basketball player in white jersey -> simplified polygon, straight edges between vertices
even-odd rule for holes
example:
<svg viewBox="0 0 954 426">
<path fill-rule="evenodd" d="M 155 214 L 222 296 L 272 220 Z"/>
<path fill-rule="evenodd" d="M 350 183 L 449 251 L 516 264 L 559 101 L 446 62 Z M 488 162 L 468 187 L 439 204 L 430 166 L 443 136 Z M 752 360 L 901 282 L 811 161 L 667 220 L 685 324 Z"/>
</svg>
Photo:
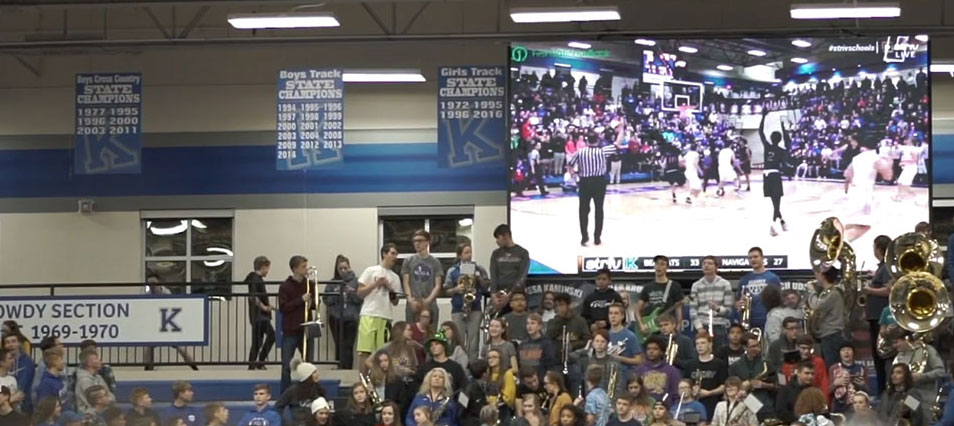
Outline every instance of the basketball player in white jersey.
<svg viewBox="0 0 954 426">
<path fill-rule="evenodd" d="M 690 144 L 689 149 L 683 156 L 682 160 L 684 164 L 685 170 L 684 172 L 689 190 L 689 195 L 686 199 L 686 204 L 692 204 L 692 200 L 698 197 L 702 189 L 702 180 L 700 177 L 700 155 L 696 148 L 695 144 Z"/>
<path fill-rule="evenodd" d="M 734 182 L 736 194 L 737 194 L 741 191 L 740 180 L 735 170 L 737 166 L 737 161 L 735 154 L 730 145 L 727 145 L 719 151 L 718 158 L 718 172 L 720 181 L 717 195 L 722 196 L 725 192 L 723 186 L 724 183 L 729 182 Z"/>
<path fill-rule="evenodd" d="M 892 199 L 895 201 L 900 201 L 906 196 L 914 195 L 911 187 L 914 179 L 918 172 L 918 165 L 921 148 L 914 146 L 914 140 L 910 137 L 906 137 L 903 144 L 900 148 L 900 167 L 902 169 L 897 181 L 897 191 L 895 195 Z"/>
<path fill-rule="evenodd" d="M 872 211 L 874 207 L 874 189 L 879 174 L 886 181 L 891 179 L 893 174 L 892 164 L 878 155 L 876 148 L 876 144 L 871 136 L 854 136 L 860 143 L 860 152 L 854 156 L 850 164 L 844 173 L 848 198 L 848 214 L 845 221 L 845 237 L 850 243 L 863 235 L 872 227 Z"/>
</svg>

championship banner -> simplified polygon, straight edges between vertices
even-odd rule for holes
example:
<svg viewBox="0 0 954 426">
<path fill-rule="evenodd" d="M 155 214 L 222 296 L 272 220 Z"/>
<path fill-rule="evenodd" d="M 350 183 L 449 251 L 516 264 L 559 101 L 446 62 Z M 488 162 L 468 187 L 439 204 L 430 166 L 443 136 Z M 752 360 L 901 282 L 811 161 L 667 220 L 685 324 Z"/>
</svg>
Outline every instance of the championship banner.
<svg viewBox="0 0 954 426">
<path fill-rule="evenodd" d="M 101 346 L 207 345 L 209 341 L 209 303 L 205 296 L 172 295 L 168 296 L 100 296 L 96 297 L 76 296 L 48 297 L 10 297 L 0 298 L 0 321 L 15 320 L 21 327 L 21 332 L 33 343 L 51 335 L 60 337 L 66 345 L 77 345 L 84 340 L 93 339 Z"/>
<path fill-rule="evenodd" d="M 442 168 L 448 168 L 472 166 L 480 163 L 501 162 L 506 158 L 506 120 L 505 107 L 507 76 L 505 66 L 448 66 L 439 68 L 438 93 L 438 166 Z"/>
<path fill-rule="evenodd" d="M 138 73 L 104 73 L 102 74 L 77 74 L 76 81 L 74 151 L 74 173 L 83 175 L 96 174 L 141 174 L 142 126 L 142 75 Z"/>
<path fill-rule="evenodd" d="M 277 88 L 276 153 L 276 168 L 281 171 L 313 169 L 342 164 L 343 160 L 344 128 L 344 94 L 343 71 L 339 69 L 326 69 L 322 70 L 283 70 L 279 72 Z"/>
</svg>

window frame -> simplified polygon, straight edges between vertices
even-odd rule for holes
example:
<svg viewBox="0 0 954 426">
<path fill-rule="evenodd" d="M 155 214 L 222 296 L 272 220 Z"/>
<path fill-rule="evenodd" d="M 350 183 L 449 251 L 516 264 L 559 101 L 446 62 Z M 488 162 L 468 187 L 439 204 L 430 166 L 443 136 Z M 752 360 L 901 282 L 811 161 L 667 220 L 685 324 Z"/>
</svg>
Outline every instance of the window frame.
<svg viewBox="0 0 954 426">
<path fill-rule="evenodd" d="M 390 220 L 424 220 L 424 230 L 431 232 L 431 224 L 432 220 L 455 218 L 456 220 L 467 219 L 474 221 L 474 206 L 438 206 L 425 208 L 397 208 L 393 207 L 379 208 L 378 219 L 378 248 L 391 241 L 385 240 L 384 229 L 384 222 Z M 430 255 L 438 260 L 447 259 L 456 259 L 456 250 L 451 252 L 438 252 L 431 250 Z M 474 223 L 471 222 L 471 235 L 466 236 L 474 249 Z M 398 258 L 401 263 L 416 253 L 399 253 Z M 375 249 L 375 259 L 379 258 L 379 253 Z"/>
<path fill-rule="evenodd" d="M 233 267 L 229 281 L 234 280 L 236 251 L 235 236 L 235 216 L 233 210 L 170 210 L 166 211 L 140 211 L 140 222 L 141 274 L 144 278 L 148 272 L 147 263 L 164 261 L 185 263 L 185 284 L 192 285 L 214 285 L 215 283 L 192 282 L 192 262 L 213 261 L 222 261 L 231 263 Z M 227 219 L 231 220 L 230 237 L 232 255 L 221 254 L 213 255 L 193 255 L 192 239 L 193 221 L 202 219 Z M 147 241 L 148 223 L 153 220 L 178 220 L 186 222 L 186 239 L 185 243 L 186 255 L 156 256 L 147 256 Z"/>
</svg>

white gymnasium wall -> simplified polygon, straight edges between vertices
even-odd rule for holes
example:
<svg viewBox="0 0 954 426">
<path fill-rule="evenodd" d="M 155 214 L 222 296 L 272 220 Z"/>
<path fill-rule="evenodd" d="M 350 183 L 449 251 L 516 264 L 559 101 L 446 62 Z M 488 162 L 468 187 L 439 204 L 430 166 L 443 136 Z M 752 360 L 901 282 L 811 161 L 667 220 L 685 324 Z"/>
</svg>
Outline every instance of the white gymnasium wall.
<svg viewBox="0 0 954 426">
<path fill-rule="evenodd" d="M 290 45 L 286 46 L 156 49 L 132 53 L 42 56 L 40 78 L 31 74 L 10 56 L 0 57 L 0 135 L 70 134 L 74 117 L 74 74 L 85 72 L 138 71 L 144 74 L 144 133 L 251 131 L 274 130 L 276 75 L 280 68 L 308 67 L 377 68 L 420 68 L 430 81 L 423 84 L 401 84 L 347 85 L 346 90 L 346 130 L 362 130 L 367 142 L 388 141 L 390 131 L 416 128 L 433 134 L 432 139 L 408 142 L 436 142 L 436 68 L 441 65 L 506 63 L 506 44 L 491 42 L 458 42 L 450 43 L 405 43 Z M 138 211 L 100 212 L 87 216 L 76 213 L 32 213 L 0 214 L 0 284 L 140 282 L 143 275 L 142 238 Z M 371 197 L 359 208 L 235 210 L 235 280 L 243 279 L 256 255 L 263 254 L 273 260 L 273 279 L 282 279 L 288 274 L 287 261 L 292 254 L 305 254 L 329 279 L 335 254 L 347 254 L 356 270 L 377 263 L 378 232 L 377 205 Z M 487 263 L 495 245 L 491 233 L 495 226 L 506 221 L 506 205 L 475 206 L 475 246 L 479 262 Z M 7 147 L 0 141 L 0 149 L 23 149 L 22 143 Z"/>
</svg>

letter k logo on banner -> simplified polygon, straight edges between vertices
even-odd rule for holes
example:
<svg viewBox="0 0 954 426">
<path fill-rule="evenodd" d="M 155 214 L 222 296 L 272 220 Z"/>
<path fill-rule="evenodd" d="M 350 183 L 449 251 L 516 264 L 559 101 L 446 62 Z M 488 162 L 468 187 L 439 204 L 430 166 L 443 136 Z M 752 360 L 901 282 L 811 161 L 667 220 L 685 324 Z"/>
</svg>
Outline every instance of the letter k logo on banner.
<svg viewBox="0 0 954 426">
<path fill-rule="evenodd" d="M 172 332 L 182 332 L 182 328 L 172 320 L 182 312 L 182 308 L 160 308 L 161 316 L 161 332 L 170 332 L 170 327 Z"/>
<path fill-rule="evenodd" d="M 468 120 L 448 120 L 446 124 L 451 148 L 449 159 L 450 166 L 457 166 L 471 164 L 496 159 L 501 156 L 500 146 L 489 136 L 483 134 L 484 126 L 492 120 L 478 119 Z"/>
</svg>

